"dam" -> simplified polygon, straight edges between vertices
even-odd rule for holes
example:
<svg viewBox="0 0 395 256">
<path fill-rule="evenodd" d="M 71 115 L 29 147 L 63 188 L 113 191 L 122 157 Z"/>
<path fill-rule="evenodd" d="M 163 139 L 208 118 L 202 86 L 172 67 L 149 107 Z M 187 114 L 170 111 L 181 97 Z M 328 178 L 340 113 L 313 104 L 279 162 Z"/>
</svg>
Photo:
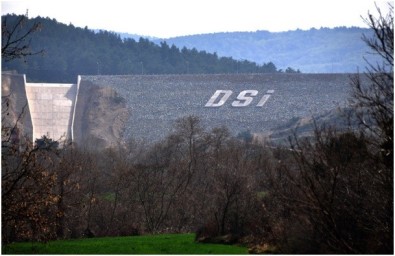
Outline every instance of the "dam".
<svg viewBox="0 0 395 256">
<path fill-rule="evenodd" d="M 36 139 L 44 135 L 55 140 L 69 140 L 73 141 L 73 123 L 78 89 L 79 83 L 75 84 L 26 83 L 26 92 L 33 128 L 33 138 Z"/>
<path fill-rule="evenodd" d="M 174 125 L 177 119 L 192 115 L 199 117 L 205 130 L 226 126 L 233 136 L 247 132 L 266 135 L 284 129 L 296 123 L 306 124 L 304 117 L 320 117 L 329 111 L 346 106 L 350 93 L 350 74 L 218 74 L 156 75 L 78 76 L 75 83 L 64 84 L 34 83 L 26 82 L 26 75 L 2 73 L 2 95 L 11 99 L 10 112 L 14 122 L 18 119 L 19 114 L 23 112 L 19 127 L 21 134 L 34 141 L 45 135 L 57 141 L 71 141 L 77 144 L 91 144 L 96 148 L 111 147 L 132 139 L 154 142 L 162 139 L 174 132 Z"/>
<path fill-rule="evenodd" d="M 79 85 L 81 79 L 79 76 L 76 84 L 37 83 L 26 83 L 26 75 L 10 74 L 2 74 L 2 97 L 9 97 L 11 101 L 18 101 L 11 104 L 10 111 L 14 112 L 14 118 L 22 117 L 22 120 L 14 120 L 22 123 L 24 127 L 20 128 L 25 131 L 23 135 L 34 141 L 45 136 L 54 140 L 62 142 L 67 141 L 73 141 L 73 125 Z"/>
<path fill-rule="evenodd" d="M 110 88 L 96 86 L 86 81 L 80 90 L 82 81 L 81 76 L 77 76 L 76 83 L 34 83 L 26 81 L 26 75 L 21 74 L 2 72 L 2 127 L 9 128 L 15 127 L 12 136 L 21 138 L 34 142 L 44 136 L 53 140 L 58 141 L 60 146 L 64 143 L 72 142 L 78 144 L 85 144 L 89 142 L 93 147 L 109 147 L 119 143 L 122 139 L 122 130 L 128 114 L 123 102 L 114 101 L 120 98 L 115 91 Z"/>
</svg>

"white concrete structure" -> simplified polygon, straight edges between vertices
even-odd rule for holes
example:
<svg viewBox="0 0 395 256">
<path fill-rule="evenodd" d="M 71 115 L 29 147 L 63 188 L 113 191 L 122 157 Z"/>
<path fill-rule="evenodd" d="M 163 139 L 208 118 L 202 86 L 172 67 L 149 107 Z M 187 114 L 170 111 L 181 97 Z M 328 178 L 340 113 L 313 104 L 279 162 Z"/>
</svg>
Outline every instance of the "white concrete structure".
<svg viewBox="0 0 395 256">
<path fill-rule="evenodd" d="M 2 133 L 5 139 L 10 140 L 14 143 L 34 142 L 44 136 L 58 142 L 61 148 L 64 142 L 70 142 L 87 147 L 96 148 L 101 147 L 105 148 L 120 143 L 123 130 L 123 126 L 129 115 L 129 110 L 113 89 L 106 87 L 101 87 L 89 82 L 82 81 L 81 76 L 77 76 L 77 83 L 73 84 L 49 83 L 27 83 L 25 75 L 12 72 L 2 72 L 1 80 L 2 88 L 2 124 L 5 130 L 9 130 L 9 133 Z"/>
<path fill-rule="evenodd" d="M 76 100 L 78 96 L 78 89 L 80 80 L 79 76 L 77 84 L 66 84 L 44 83 L 26 83 L 25 79 L 25 88 L 32 121 L 33 131 L 33 142 L 44 135 L 56 141 L 73 140 L 73 123 L 75 110 Z"/>
</svg>

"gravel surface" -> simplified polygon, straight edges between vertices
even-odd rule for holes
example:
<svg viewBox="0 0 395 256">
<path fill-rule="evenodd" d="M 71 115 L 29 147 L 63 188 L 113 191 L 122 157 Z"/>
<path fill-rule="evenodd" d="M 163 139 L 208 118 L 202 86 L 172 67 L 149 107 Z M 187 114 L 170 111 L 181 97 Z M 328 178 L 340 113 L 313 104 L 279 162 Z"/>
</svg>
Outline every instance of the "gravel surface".
<svg viewBox="0 0 395 256">
<path fill-rule="evenodd" d="M 350 82 L 350 74 L 239 74 L 207 75 L 144 75 L 122 76 L 83 76 L 82 80 L 90 81 L 99 86 L 108 86 L 114 88 L 120 96 L 126 99 L 131 115 L 126 125 L 126 130 L 124 134 L 126 138 L 141 138 L 151 141 L 163 138 L 171 132 L 175 120 L 189 115 L 200 116 L 204 126 L 208 129 L 224 125 L 235 135 L 246 130 L 256 133 L 266 132 L 284 124 L 292 118 L 297 117 L 315 116 L 335 108 L 344 106 L 349 98 Z M 234 92 L 222 107 L 204 107 L 207 102 L 216 90 L 230 90 Z M 238 94 L 244 90 L 256 90 L 260 93 L 254 98 L 251 104 L 245 107 L 233 107 L 231 103 L 235 100 Z M 269 90 L 275 90 L 262 108 L 256 106 L 260 100 Z"/>
</svg>

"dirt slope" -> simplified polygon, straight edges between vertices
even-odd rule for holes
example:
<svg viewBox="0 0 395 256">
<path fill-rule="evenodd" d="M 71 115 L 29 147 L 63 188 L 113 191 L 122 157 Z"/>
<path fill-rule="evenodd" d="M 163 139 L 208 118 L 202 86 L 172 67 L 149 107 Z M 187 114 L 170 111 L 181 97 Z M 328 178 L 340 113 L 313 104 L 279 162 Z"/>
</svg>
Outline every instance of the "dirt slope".
<svg viewBox="0 0 395 256">
<path fill-rule="evenodd" d="M 121 140 L 124 129 L 124 125 L 129 115 L 125 100 L 121 97 L 112 89 L 108 87 L 100 87 L 88 81 L 82 81 L 80 85 L 79 94 L 77 102 L 75 117 L 74 132 L 75 141 L 82 146 L 88 147 L 99 148 L 110 147 L 117 146 L 123 142 Z"/>
</svg>

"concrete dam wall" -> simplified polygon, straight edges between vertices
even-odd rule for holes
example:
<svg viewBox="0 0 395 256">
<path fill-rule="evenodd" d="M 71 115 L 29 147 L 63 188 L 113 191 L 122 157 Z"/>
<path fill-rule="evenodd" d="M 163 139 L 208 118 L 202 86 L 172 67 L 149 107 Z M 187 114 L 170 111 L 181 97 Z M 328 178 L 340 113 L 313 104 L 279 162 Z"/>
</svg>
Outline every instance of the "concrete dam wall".
<svg viewBox="0 0 395 256">
<path fill-rule="evenodd" d="M 81 77 L 78 76 L 77 83 L 73 84 L 41 83 L 27 83 L 25 75 L 6 73 L 2 73 L 2 103 L 3 109 L 2 113 L 3 127 L 17 127 L 18 135 L 33 142 L 45 136 L 54 140 L 61 142 L 73 142 L 79 144 L 89 144 L 94 147 L 107 147 L 119 143 L 122 133 L 124 121 L 123 119 L 127 117 L 127 109 L 120 104 L 113 103 L 113 99 L 119 96 L 110 88 L 103 88 L 93 85 L 88 82 L 81 82 Z M 113 115 L 117 114 L 117 121 Z M 80 91 L 81 83 L 83 89 Z"/>
<path fill-rule="evenodd" d="M 55 140 L 73 140 L 73 121 L 75 105 L 77 97 L 77 88 L 79 84 L 57 84 L 35 83 L 25 83 L 26 91 L 33 127 L 33 138 L 37 139 L 44 135 L 45 135 Z"/>
<path fill-rule="evenodd" d="M 32 120 L 28 103 L 28 98 L 26 93 L 25 80 L 25 76 L 14 74 L 2 74 L 2 128 L 5 127 L 6 129 L 11 128 L 17 125 L 16 129 L 17 135 L 25 138 L 31 141 L 33 140 L 33 129 Z M 9 136 L 2 130 L 2 141 L 9 139 L 3 136 Z"/>
</svg>

